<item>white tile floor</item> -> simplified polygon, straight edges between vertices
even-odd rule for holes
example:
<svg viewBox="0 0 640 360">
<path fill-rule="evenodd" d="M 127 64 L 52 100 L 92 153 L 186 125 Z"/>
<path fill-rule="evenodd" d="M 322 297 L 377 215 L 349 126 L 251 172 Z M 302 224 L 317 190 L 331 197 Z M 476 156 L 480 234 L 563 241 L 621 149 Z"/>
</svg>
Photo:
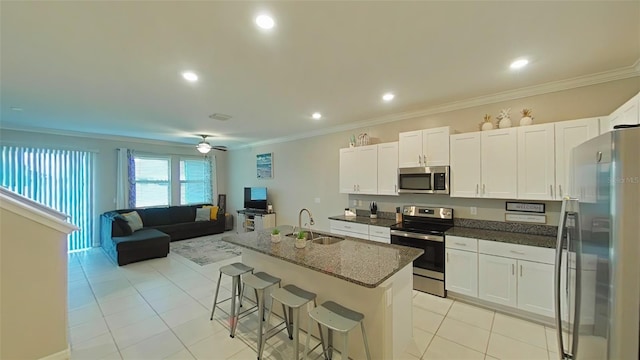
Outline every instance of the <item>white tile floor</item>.
<svg viewBox="0 0 640 360">
<path fill-rule="evenodd" d="M 225 315 L 217 309 L 214 321 L 209 321 L 210 308 L 220 266 L 240 260 L 240 257 L 202 267 L 172 252 L 167 258 L 155 259 L 119 267 L 112 263 L 99 248 L 88 251 L 69 255 L 69 336 L 71 344 L 71 359 L 78 359 L 256 359 L 255 349 L 257 317 L 253 315 L 241 320 L 235 340 L 229 337 Z M 456 301 L 414 292 L 413 324 L 414 336 L 412 343 L 400 359 L 556 359 L 555 331 L 540 325 L 497 313 Z M 280 333 L 276 338 L 270 339 L 265 350 L 265 359 L 291 359 L 292 346 L 285 333 Z M 224 278 L 220 297 L 229 297 L 230 281 Z"/>
</svg>

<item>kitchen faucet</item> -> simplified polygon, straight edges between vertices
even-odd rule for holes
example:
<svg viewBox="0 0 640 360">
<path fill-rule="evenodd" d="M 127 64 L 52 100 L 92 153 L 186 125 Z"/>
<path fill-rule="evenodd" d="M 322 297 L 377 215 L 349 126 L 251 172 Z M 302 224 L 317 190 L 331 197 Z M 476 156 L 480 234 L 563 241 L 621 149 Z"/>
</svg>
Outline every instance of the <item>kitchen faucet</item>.
<svg viewBox="0 0 640 360">
<path fill-rule="evenodd" d="M 315 222 L 311 213 L 307 208 L 302 208 L 299 213 L 298 223 L 298 227 L 302 232 L 302 216 L 303 212 L 307 212 L 309 216 L 309 230 L 311 234 L 311 239 L 313 239 L 313 232 L 311 228 L 311 226 L 315 224 Z"/>
</svg>

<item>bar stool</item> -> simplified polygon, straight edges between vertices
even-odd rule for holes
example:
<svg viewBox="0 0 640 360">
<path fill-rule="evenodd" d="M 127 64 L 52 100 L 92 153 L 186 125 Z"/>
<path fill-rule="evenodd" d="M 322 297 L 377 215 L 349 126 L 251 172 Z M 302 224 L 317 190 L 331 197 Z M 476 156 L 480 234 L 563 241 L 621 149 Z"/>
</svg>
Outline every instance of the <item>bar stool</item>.
<svg viewBox="0 0 640 360">
<path fill-rule="evenodd" d="M 321 343 L 326 360 L 332 359 L 333 341 L 333 331 L 344 334 L 344 347 L 342 353 L 341 359 L 348 360 L 348 333 L 360 323 L 366 353 L 367 359 L 371 359 L 363 321 L 364 315 L 355 311 L 351 310 L 331 301 L 327 301 L 309 312 L 309 316 L 318 323 L 320 333 Z M 322 326 L 327 327 L 328 337 L 327 346 L 325 347 L 322 331 Z M 306 347 L 309 347 L 309 336 L 307 336 Z M 307 353 L 304 354 L 306 359 Z"/>
<path fill-rule="evenodd" d="M 231 312 L 228 314 L 232 316 L 235 314 L 235 305 L 236 297 L 239 297 L 239 305 L 242 306 L 242 298 L 240 297 L 241 287 L 240 276 L 249 273 L 253 273 L 254 268 L 239 262 L 224 266 L 219 269 L 219 277 L 214 298 L 210 320 L 213 320 L 215 310 L 218 305 L 219 304 L 226 301 L 231 300 Z M 232 277 L 232 293 L 231 297 L 217 302 L 221 280 L 223 274 Z M 231 318 L 234 323 L 236 318 Z M 235 293 L 237 288 L 237 294 Z"/>
<path fill-rule="evenodd" d="M 294 340 L 294 359 L 299 359 L 298 355 L 299 349 L 299 319 L 300 309 L 308 303 L 312 301 L 316 306 L 316 294 L 311 292 L 306 291 L 294 285 L 290 284 L 275 290 L 271 293 L 272 301 L 268 314 L 267 321 L 267 327 L 262 337 L 262 341 L 259 346 L 258 353 L 258 359 L 261 359 L 266 340 L 280 332 L 283 329 L 277 330 L 277 327 L 284 323 L 290 339 Z M 268 328 L 275 300 L 282 304 L 284 321 L 270 329 Z M 268 334 L 270 330 L 273 334 Z M 304 351 L 308 348 L 305 346 Z"/>
<path fill-rule="evenodd" d="M 256 294 L 257 306 L 259 319 L 258 320 L 259 324 L 258 331 L 257 347 L 259 348 L 262 341 L 262 334 L 265 308 L 264 303 L 264 293 L 267 288 L 277 285 L 280 287 L 281 279 L 270 275 L 264 272 L 258 272 L 254 274 L 246 274 L 242 279 L 243 285 L 240 297 L 243 297 L 246 286 L 253 288 Z M 233 323 L 230 336 L 234 338 L 237 326 L 237 321 Z M 235 317 L 240 316 L 236 312 Z M 244 313 L 248 313 L 247 309 Z"/>
</svg>

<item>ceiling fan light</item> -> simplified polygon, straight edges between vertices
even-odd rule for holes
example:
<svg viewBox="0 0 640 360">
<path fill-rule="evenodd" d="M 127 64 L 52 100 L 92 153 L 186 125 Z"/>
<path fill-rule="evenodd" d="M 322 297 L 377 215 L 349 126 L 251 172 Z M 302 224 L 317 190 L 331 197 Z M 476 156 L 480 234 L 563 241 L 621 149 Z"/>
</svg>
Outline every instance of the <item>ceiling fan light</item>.
<svg viewBox="0 0 640 360">
<path fill-rule="evenodd" d="M 208 142 L 204 141 L 203 141 L 199 143 L 198 143 L 196 147 L 199 152 L 203 154 L 209 153 L 212 148 L 212 147 Z"/>
</svg>

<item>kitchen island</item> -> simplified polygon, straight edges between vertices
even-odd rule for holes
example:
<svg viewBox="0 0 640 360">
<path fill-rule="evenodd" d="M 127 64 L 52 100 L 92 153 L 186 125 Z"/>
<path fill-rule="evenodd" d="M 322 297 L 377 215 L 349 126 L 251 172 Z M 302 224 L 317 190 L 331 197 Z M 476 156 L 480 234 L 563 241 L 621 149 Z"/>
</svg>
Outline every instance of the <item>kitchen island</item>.
<svg viewBox="0 0 640 360">
<path fill-rule="evenodd" d="M 264 271 L 282 279 L 282 284 L 294 284 L 306 290 L 316 293 L 318 304 L 330 300 L 364 314 L 364 321 L 372 357 L 376 359 L 389 359 L 398 358 L 406 349 L 412 338 L 412 262 L 424 252 L 418 249 L 380 243 L 343 236 L 344 240 L 328 245 L 309 243 L 302 249 L 295 249 L 294 239 L 285 235 L 293 232 L 293 226 L 278 226 L 282 234 L 282 241 L 278 243 L 271 242 L 270 230 L 265 230 L 223 237 L 223 240 L 243 248 L 242 261 L 257 271 Z M 359 329 L 355 329 L 350 335 L 349 354 L 355 359 L 365 358 L 364 349 Z M 302 318 L 301 329 L 306 329 L 306 321 Z M 341 341 L 337 341 L 336 348 L 340 351 Z M 311 333 L 318 337 L 316 326 Z"/>
</svg>

